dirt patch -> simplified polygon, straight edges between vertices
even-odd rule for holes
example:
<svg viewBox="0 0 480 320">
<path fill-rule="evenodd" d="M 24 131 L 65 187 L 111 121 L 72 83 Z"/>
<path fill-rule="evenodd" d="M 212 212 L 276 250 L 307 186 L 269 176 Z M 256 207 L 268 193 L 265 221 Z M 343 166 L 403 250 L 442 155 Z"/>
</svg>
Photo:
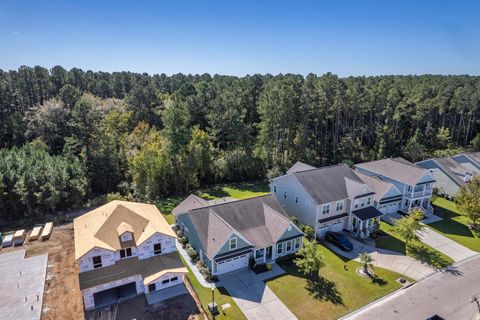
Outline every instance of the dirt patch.
<svg viewBox="0 0 480 320">
<path fill-rule="evenodd" d="M 74 252 L 74 242 L 73 223 L 58 227 L 55 227 L 49 240 L 43 241 L 39 240 L 30 242 L 27 241 L 23 246 L 6 248 L 2 249 L 3 252 L 25 249 L 27 257 L 48 253 L 48 262 L 44 296 L 42 314 L 41 320 L 68 319 L 84 319 L 83 299 L 79 288 L 78 277 L 78 268 L 75 263 Z"/>
</svg>

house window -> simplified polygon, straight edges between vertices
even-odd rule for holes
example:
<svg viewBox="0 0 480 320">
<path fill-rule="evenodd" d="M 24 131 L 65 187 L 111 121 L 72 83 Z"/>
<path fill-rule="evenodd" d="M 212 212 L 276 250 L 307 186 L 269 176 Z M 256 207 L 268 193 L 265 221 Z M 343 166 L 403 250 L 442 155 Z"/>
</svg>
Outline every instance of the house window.
<svg viewBox="0 0 480 320">
<path fill-rule="evenodd" d="M 282 254 L 283 250 L 283 243 L 279 243 L 278 245 L 277 243 L 277 255 L 278 255 Z"/>
<path fill-rule="evenodd" d="M 120 258 L 124 258 L 132 256 L 132 250 L 131 248 L 127 248 L 125 249 L 120 249 Z"/>
<path fill-rule="evenodd" d="M 170 282 L 170 279 L 166 279 L 162 281 L 162 284 L 166 284 Z"/>
<path fill-rule="evenodd" d="M 296 238 L 295 240 L 294 247 L 295 249 L 299 249 L 300 247 L 301 242 L 301 238 Z"/>
<path fill-rule="evenodd" d="M 336 206 L 336 210 L 337 212 L 343 210 L 343 205 L 344 201 L 343 200 L 341 201 L 337 201 Z"/>
<path fill-rule="evenodd" d="M 93 258 L 92 256 L 93 266 L 95 268 L 97 268 L 102 267 L 102 263 L 101 256 L 94 256 Z"/>
<path fill-rule="evenodd" d="M 233 250 L 237 248 L 237 238 L 232 238 L 231 240 L 230 238 L 229 247 L 230 245 L 230 250 Z"/>
<path fill-rule="evenodd" d="M 405 207 L 408 207 L 409 205 L 409 201 L 407 198 L 405 201 Z"/>
<path fill-rule="evenodd" d="M 264 254 L 264 249 L 260 249 L 256 251 L 255 255 L 256 259 L 258 259 L 263 258 Z"/>
<path fill-rule="evenodd" d="M 155 243 L 153 247 L 154 253 L 155 255 L 160 254 L 161 254 L 162 250 L 161 252 L 161 243 L 156 243 L 156 245 Z"/>
<path fill-rule="evenodd" d="M 298 196 L 295 196 L 295 203 L 298 203 L 299 199 Z"/>
<path fill-rule="evenodd" d="M 277 192 L 277 188 L 275 184 L 273 187 L 274 194 L 275 193 Z"/>
<path fill-rule="evenodd" d="M 150 284 L 148 286 L 148 291 L 151 292 L 155 291 L 156 289 L 156 284 L 154 283 Z"/>
<path fill-rule="evenodd" d="M 357 198 L 354 202 L 354 208 L 358 208 L 359 206 L 359 201 Z"/>
<path fill-rule="evenodd" d="M 370 195 L 367 199 L 367 205 L 370 205 L 371 204 L 371 200 L 372 198 Z"/>
<path fill-rule="evenodd" d="M 178 278 L 176 275 L 174 278 L 173 276 L 170 280 L 170 282 L 173 282 L 178 280 Z"/>
<path fill-rule="evenodd" d="M 288 198 L 287 197 L 287 192 L 285 189 L 284 194 L 284 199 Z"/>
<path fill-rule="evenodd" d="M 286 247 L 286 252 L 290 252 L 292 249 L 292 242 L 290 239 L 288 242 L 287 240 Z"/>
<path fill-rule="evenodd" d="M 361 201 L 360 206 L 363 207 L 364 207 L 365 203 L 365 198 L 361 198 Z"/>
<path fill-rule="evenodd" d="M 407 186 L 407 191 L 410 192 L 412 191 L 412 186 L 408 185 Z"/>
<path fill-rule="evenodd" d="M 324 214 L 329 214 L 330 210 L 330 204 L 326 204 L 328 205 L 324 205 L 322 211 L 323 214 L 326 215 Z"/>
</svg>

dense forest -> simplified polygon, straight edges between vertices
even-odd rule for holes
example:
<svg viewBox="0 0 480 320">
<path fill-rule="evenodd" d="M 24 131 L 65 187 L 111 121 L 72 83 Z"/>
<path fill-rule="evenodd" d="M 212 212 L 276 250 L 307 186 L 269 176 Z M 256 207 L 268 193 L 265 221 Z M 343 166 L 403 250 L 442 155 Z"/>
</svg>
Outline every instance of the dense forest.
<svg viewBox="0 0 480 320">
<path fill-rule="evenodd" d="M 343 162 L 350 164 L 386 157 L 402 155 L 415 162 L 425 157 L 449 155 L 465 149 L 478 149 L 480 145 L 479 125 L 480 91 L 480 77 L 464 76 L 389 76 L 341 78 L 333 74 L 315 75 L 256 75 L 241 77 L 213 75 L 153 75 L 124 72 L 111 73 L 86 71 L 74 68 L 68 71 L 58 65 L 50 69 L 23 66 L 17 70 L 5 72 L 0 70 L 0 203 L 0 218 L 11 219 L 58 212 L 81 206 L 87 201 L 102 195 L 147 201 L 185 192 L 204 184 L 270 177 L 282 172 L 298 159 L 319 166 Z"/>
</svg>

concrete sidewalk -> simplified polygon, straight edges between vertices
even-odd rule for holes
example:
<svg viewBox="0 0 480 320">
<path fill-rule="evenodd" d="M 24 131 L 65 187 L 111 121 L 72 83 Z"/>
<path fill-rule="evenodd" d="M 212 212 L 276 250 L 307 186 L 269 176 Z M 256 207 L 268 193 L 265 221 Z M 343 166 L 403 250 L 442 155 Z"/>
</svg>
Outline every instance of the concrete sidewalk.
<svg viewBox="0 0 480 320">
<path fill-rule="evenodd" d="M 190 258 L 185 250 L 180 243 L 176 239 L 176 246 L 177 250 L 183 258 L 194 275 L 202 286 L 206 288 L 211 288 L 212 284 L 212 283 L 207 281 L 203 276 L 198 269 L 196 265 L 191 262 Z"/>
<path fill-rule="evenodd" d="M 469 249 L 446 237 L 426 226 L 423 231 L 418 234 L 422 242 L 426 243 L 433 248 L 452 258 L 456 262 L 461 261 L 470 257 L 477 255 L 478 253 Z"/>
<path fill-rule="evenodd" d="M 220 276 L 220 283 L 229 293 L 240 309 L 249 320 L 293 320 L 297 318 L 271 290 L 264 281 L 264 274 L 256 274 L 250 270 L 239 271 Z M 277 272 L 271 274 L 277 274 Z"/>
<path fill-rule="evenodd" d="M 418 261 L 411 257 L 394 252 L 374 247 L 374 246 L 361 242 L 349 237 L 349 240 L 353 243 L 354 247 L 353 251 L 349 252 L 346 252 L 327 242 L 323 242 L 323 244 L 338 254 L 353 260 L 359 261 L 358 255 L 365 252 L 371 255 L 374 260 L 373 264 L 374 266 L 386 269 L 391 270 L 404 275 L 417 281 L 422 279 L 436 271 L 433 268 Z"/>
</svg>

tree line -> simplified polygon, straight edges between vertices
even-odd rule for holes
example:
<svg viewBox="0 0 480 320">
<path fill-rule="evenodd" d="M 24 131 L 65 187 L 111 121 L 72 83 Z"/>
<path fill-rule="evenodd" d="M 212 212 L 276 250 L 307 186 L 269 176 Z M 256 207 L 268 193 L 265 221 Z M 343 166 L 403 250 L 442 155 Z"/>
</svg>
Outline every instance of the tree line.
<svg viewBox="0 0 480 320">
<path fill-rule="evenodd" d="M 445 156 L 470 147 L 477 150 L 480 146 L 479 124 L 480 78 L 471 76 L 386 76 L 341 78 L 333 74 L 303 76 L 294 74 L 233 76 L 143 74 L 127 72 L 92 72 L 74 68 L 68 71 L 58 65 L 51 69 L 22 66 L 18 70 L 0 71 L 0 185 L 0 217 L 13 218 L 18 215 L 54 212 L 81 205 L 84 200 L 109 193 L 132 199 L 152 201 L 165 196 L 187 192 L 204 184 L 271 177 L 283 172 L 298 159 L 319 167 L 344 161 L 349 164 L 381 158 L 402 155 L 415 162 L 427 156 Z M 53 171 L 70 171 L 74 173 L 61 178 L 74 179 L 76 187 L 72 189 L 57 181 Z M 36 185 L 47 184 L 52 191 L 38 191 Z M 25 176 L 31 176 L 32 185 L 24 187 Z M 63 196 L 48 196 L 49 192 Z M 33 154 L 36 160 L 28 161 Z M 17 161 L 23 165 L 14 166 Z"/>
</svg>

